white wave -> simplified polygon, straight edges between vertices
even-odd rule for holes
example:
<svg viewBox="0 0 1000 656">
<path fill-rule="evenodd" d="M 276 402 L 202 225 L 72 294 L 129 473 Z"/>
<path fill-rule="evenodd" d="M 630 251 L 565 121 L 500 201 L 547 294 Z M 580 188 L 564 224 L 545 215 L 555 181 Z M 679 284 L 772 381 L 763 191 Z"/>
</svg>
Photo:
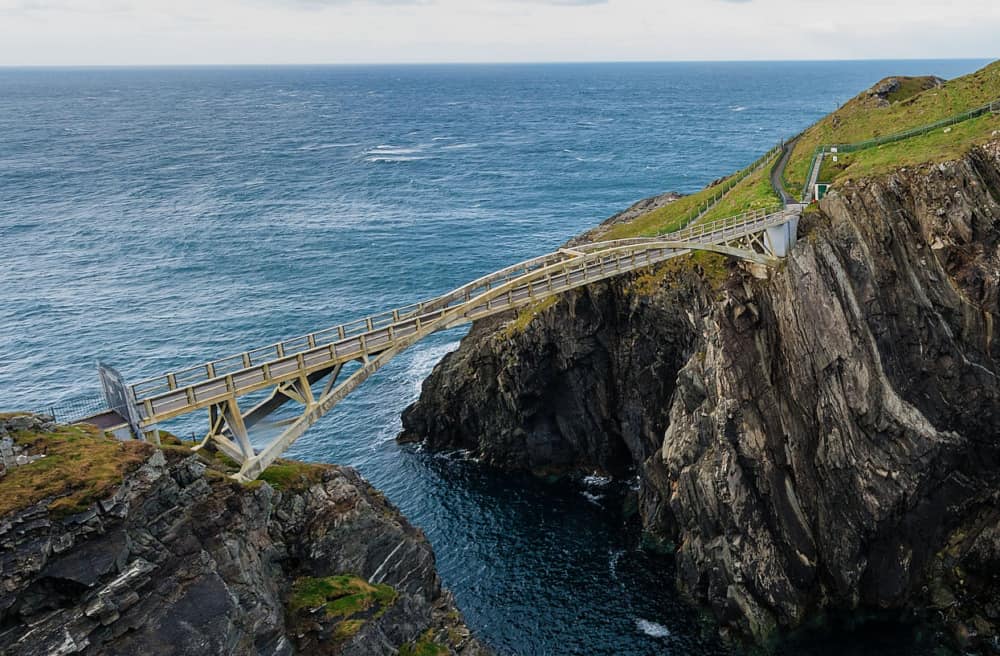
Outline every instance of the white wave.
<svg viewBox="0 0 1000 656">
<path fill-rule="evenodd" d="M 582 481 L 585 485 L 593 487 L 605 487 L 611 483 L 613 479 L 610 477 L 602 476 L 595 474 L 594 474 L 583 477 Z"/>
<path fill-rule="evenodd" d="M 409 162 L 430 159 L 429 157 L 423 156 L 409 156 L 401 155 L 399 156 L 373 156 L 365 158 L 365 161 L 375 163 L 383 162 L 384 163 L 396 163 Z"/>
<path fill-rule="evenodd" d="M 601 506 L 600 502 L 604 497 L 603 495 L 597 494 L 592 493 L 587 491 L 582 491 L 581 494 L 590 502 L 596 505 Z"/>
<path fill-rule="evenodd" d="M 735 106 L 730 108 L 730 111 L 736 112 L 740 112 L 744 111 L 748 108 L 744 106 Z"/>
<path fill-rule="evenodd" d="M 388 145 L 380 145 L 372 149 L 367 150 L 364 154 L 369 155 L 389 156 L 398 155 L 408 155 L 417 154 L 423 151 L 423 149 L 418 147 L 414 148 L 401 147 Z"/>
<path fill-rule="evenodd" d="M 479 143 L 461 143 L 459 144 L 455 144 L 444 146 L 443 145 L 442 150 L 458 150 L 471 149 L 479 147 Z"/>
<path fill-rule="evenodd" d="M 643 619 L 637 617 L 636 622 L 637 628 L 643 633 L 652 637 L 659 638 L 665 638 L 671 635 L 670 629 L 660 624 Z"/>
<path fill-rule="evenodd" d="M 460 339 L 447 343 L 415 351 L 407 369 L 403 375 L 404 383 L 410 387 L 412 400 L 419 396 L 423 381 L 430 373 L 433 368 L 444 356 L 458 348 L 460 344 Z"/>
<path fill-rule="evenodd" d="M 611 577 L 617 580 L 617 565 L 621 558 L 625 554 L 625 550 L 609 550 L 609 568 Z"/>
<path fill-rule="evenodd" d="M 318 143 L 303 145 L 297 150 L 304 151 L 312 151 L 360 146 L 361 144 L 357 142 L 353 143 Z"/>
</svg>

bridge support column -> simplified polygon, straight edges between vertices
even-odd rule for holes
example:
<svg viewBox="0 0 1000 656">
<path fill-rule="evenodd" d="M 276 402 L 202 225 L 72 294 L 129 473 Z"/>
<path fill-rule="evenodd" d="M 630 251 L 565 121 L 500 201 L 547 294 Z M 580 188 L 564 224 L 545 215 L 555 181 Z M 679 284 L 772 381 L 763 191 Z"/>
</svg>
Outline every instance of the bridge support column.
<svg viewBox="0 0 1000 656">
<path fill-rule="evenodd" d="M 782 258 L 786 257 L 793 247 L 797 238 L 797 227 L 799 219 L 799 215 L 795 215 L 783 224 L 766 228 L 765 234 L 766 236 L 767 247 L 772 256 Z"/>
</svg>

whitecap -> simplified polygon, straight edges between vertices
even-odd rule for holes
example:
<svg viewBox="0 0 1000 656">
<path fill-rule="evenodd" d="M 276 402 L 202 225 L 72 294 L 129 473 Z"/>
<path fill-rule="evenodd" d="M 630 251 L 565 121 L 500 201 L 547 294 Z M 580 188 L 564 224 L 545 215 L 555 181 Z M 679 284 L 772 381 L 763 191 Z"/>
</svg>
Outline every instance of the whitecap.
<svg viewBox="0 0 1000 656">
<path fill-rule="evenodd" d="M 455 340 L 447 343 L 415 351 L 413 356 L 403 376 L 405 384 L 410 386 L 412 399 L 419 397 L 424 379 L 428 376 L 435 365 L 446 355 L 456 350 L 460 344 L 460 340 Z"/>
<path fill-rule="evenodd" d="M 580 493 L 590 502 L 596 505 L 601 506 L 600 502 L 605 496 L 598 494 L 594 494 L 585 490 Z"/>
<path fill-rule="evenodd" d="M 670 629 L 660 624 L 640 618 L 636 618 L 636 627 L 643 633 L 649 636 L 657 638 L 665 638 L 671 635 Z"/>
<path fill-rule="evenodd" d="M 392 155 L 388 156 L 373 156 L 365 158 L 365 161 L 373 163 L 402 163 L 430 159 L 429 157 L 421 156 L 395 156 Z"/>
<path fill-rule="evenodd" d="M 621 558 L 625 554 L 625 550 L 609 550 L 609 570 L 612 578 L 617 579 L 617 565 Z"/>
<path fill-rule="evenodd" d="M 480 145 L 476 143 L 460 143 L 444 146 L 443 145 L 442 150 L 461 150 L 477 148 Z"/>
<path fill-rule="evenodd" d="M 360 143 L 356 142 L 352 143 L 316 143 L 303 145 L 297 150 L 304 151 L 313 151 L 331 149 L 353 147 L 361 145 Z"/>
<path fill-rule="evenodd" d="M 735 112 L 740 112 L 744 111 L 748 108 L 744 106 L 735 106 L 730 108 L 730 111 Z"/>
<path fill-rule="evenodd" d="M 594 474 L 583 477 L 582 481 L 585 485 L 595 487 L 605 487 L 611 483 L 613 479 L 610 477 L 602 476 L 595 474 Z"/>
<path fill-rule="evenodd" d="M 388 145 L 381 145 L 369 150 L 364 154 L 371 155 L 387 156 L 400 155 L 410 155 L 422 152 L 422 149 L 418 147 L 415 148 L 399 147 Z"/>
</svg>

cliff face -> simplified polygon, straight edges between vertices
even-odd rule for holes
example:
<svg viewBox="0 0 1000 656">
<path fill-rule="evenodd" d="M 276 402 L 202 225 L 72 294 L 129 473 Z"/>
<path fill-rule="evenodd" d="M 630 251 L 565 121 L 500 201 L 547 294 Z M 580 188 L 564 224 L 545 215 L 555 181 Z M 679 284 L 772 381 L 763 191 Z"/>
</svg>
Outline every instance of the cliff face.
<svg viewBox="0 0 1000 656">
<path fill-rule="evenodd" d="M 241 486 L 183 447 L 168 447 L 163 451 L 150 449 L 140 467 L 128 473 L 114 494 L 73 515 L 53 514 L 51 498 L 0 517 L 0 652 L 11 655 L 98 654 L 395 654 L 400 647 L 431 649 L 430 653 L 485 654 L 465 628 L 435 572 L 434 555 L 424 536 L 353 470 L 331 466 L 281 465 L 286 474 L 281 491 L 266 483 Z M 45 425 L 36 423 L 27 428 L 44 431 Z"/>
<path fill-rule="evenodd" d="M 765 281 L 754 280 L 736 268 L 717 286 L 678 267 L 594 286 L 543 310 L 521 331 L 498 322 L 474 327 L 459 350 L 445 359 L 426 382 L 420 401 L 404 414 L 404 437 L 471 449 L 490 463 L 517 468 L 599 469 L 640 473 L 642 514 L 648 530 L 676 546 L 679 586 L 712 609 L 725 630 L 762 638 L 778 627 L 795 627 L 810 613 L 824 609 L 928 607 L 938 609 L 966 645 L 990 650 L 1000 627 L 1000 527 L 996 510 L 1000 485 L 1000 348 L 994 338 L 1000 280 L 1000 143 L 992 143 L 952 163 L 898 171 L 890 176 L 846 183 L 803 220 L 795 252 Z"/>
</svg>

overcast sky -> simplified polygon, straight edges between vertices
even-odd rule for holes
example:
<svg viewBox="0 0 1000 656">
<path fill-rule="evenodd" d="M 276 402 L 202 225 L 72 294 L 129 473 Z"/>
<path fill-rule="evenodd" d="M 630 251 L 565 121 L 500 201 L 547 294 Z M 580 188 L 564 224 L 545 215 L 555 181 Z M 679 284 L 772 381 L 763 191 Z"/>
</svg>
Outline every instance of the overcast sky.
<svg viewBox="0 0 1000 656">
<path fill-rule="evenodd" d="M 0 0 L 0 65 L 292 64 L 309 63 L 804 59 L 997 57 L 1000 50 L 1000 0 L 686 0 Z"/>
</svg>

